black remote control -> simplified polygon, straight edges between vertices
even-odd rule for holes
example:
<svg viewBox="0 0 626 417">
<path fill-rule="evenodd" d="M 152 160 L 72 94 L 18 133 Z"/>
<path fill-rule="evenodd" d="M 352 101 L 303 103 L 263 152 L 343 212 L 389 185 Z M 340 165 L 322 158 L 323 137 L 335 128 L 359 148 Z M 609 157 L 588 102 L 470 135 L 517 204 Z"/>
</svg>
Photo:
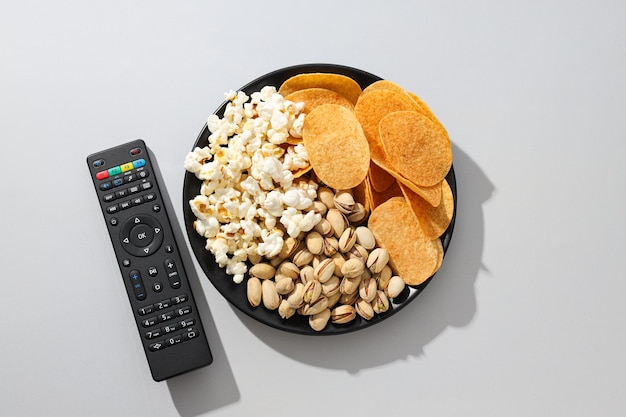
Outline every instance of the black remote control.
<svg viewBox="0 0 626 417">
<path fill-rule="evenodd" d="M 183 264 L 155 173 L 155 167 L 151 161 L 148 150 L 143 140 L 136 140 L 122 145 L 95 153 L 87 157 L 88 165 L 107 226 L 153 379 L 159 381 L 211 364 L 212 356 Z"/>
</svg>

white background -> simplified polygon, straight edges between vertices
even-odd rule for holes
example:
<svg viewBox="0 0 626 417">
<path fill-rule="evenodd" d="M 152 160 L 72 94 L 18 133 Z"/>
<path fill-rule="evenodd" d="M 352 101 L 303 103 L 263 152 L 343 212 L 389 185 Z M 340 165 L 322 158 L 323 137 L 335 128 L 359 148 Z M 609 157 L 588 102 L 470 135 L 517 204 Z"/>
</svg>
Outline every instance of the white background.
<svg viewBox="0 0 626 417">
<path fill-rule="evenodd" d="M 237 416 L 321 415 L 536 416 L 618 416 L 626 414 L 626 288 L 624 160 L 626 123 L 626 3 L 622 1 L 312 1 L 10 1 L 2 0 L 0 12 L 0 171 L 1 191 L 0 414 L 4 416 Z M 314 61 L 354 66 L 398 83 L 424 98 L 447 128 L 454 143 L 454 160 L 459 190 L 458 216 L 452 244 L 438 278 L 403 312 L 370 329 L 336 337 L 304 337 L 273 330 L 235 311 L 216 291 L 195 262 L 187 268 L 196 272 L 198 296 L 215 358 L 211 367 L 158 384 L 151 380 L 85 163 L 87 154 L 141 137 L 155 153 L 182 228 L 183 161 L 207 117 L 223 100 L 223 93 L 272 70 Z"/>
</svg>

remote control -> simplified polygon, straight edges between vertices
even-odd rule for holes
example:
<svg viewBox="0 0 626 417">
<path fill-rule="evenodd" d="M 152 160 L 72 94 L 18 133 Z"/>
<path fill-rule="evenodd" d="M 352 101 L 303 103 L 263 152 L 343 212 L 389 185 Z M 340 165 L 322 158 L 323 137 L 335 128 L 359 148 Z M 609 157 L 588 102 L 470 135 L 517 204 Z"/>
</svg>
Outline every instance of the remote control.
<svg viewBox="0 0 626 417">
<path fill-rule="evenodd" d="M 163 199 L 162 191 L 155 174 L 155 167 L 151 161 L 148 150 L 143 140 L 136 140 L 125 144 L 89 155 L 87 161 L 91 175 L 132 309 L 153 380 L 160 381 L 211 364 L 212 356 L 188 280 Z"/>
</svg>

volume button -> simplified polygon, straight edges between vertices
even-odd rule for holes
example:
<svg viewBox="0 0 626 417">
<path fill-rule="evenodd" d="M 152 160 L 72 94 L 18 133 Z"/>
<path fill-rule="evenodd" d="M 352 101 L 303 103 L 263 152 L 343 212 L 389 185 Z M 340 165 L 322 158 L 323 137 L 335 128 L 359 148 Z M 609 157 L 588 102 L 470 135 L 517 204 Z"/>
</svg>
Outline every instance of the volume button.
<svg viewBox="0 0 626 417">
<path fill-rule="evenodd" d="M 129 278 L 130 278 L 133 289 L 134 294 L 136 299 L 140 301 L 145 300 L 146 296 L 146 292 L 140 272 L 137 270 L 131 270 L 129 274 Z"/>
</svg>

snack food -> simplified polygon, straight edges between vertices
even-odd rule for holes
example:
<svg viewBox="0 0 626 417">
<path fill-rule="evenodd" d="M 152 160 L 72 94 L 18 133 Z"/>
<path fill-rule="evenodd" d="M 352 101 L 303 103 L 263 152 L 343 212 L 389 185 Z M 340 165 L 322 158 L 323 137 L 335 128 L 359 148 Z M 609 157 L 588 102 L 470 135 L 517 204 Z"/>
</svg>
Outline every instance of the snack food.
<svg viewBox="0 0 626 417">
<path fill-rule="evenodd" d="M 279 125 L 290 126 L 287 131 L 273 129 L 273 120 L 266 118 L 263 158 L 276 158 L 284 169 L 286 160 L 291 157 L 291 183 L 274 178 L 264 183 L 263 191 L 254 198 L 247 218 L 236 218 L 242 210 L 231 211 L 226 223 L 219 222 L 218 238 L 232 238 L 226 253 L 234 259 L 245 252 L 243 263 L 252 269 L 234 275 L 238 278 L 249 274 L 248 297 L 251 307 L 273 310 L 285 321 L 295 316 L 308 316 L 311 329 L 321 331 L 331 322 L 341 326 L 355 319 L 370 320 L 393 309 L 392 300 L 407 294 L 406 287 L 418 285 L 433 274 L 442 262 L 435 244 L 435 257 L 423 243 L 412 250 L 426 251 L 418 271 L 405 267 L 408 250 L 402 253 L 385 235 L 403 236 L 408 229 L 412 236 L 425 235 L 424 241 L 440 241 L 438 236 L 445 228 L 454 212 L 454 203 L 443 190 L 445 182 L 438 171 L 429 166 L 425 181 L 418 169 L 396 154 L 399 142 L 409 149 L 413 144 L 400 136 L 409 130 L 404 127 L 416 118 L 441 132 L 448 141 L 446 132 L 419 97 L 386 80 L 372 83 L 362 91 L 342 75 L 313 73 L 290 77 L 278 90 L 278 96 L 267 101 L 284 104 L 287 114 L 274 114 Z M 226 140 L 210 147 L 210 158 L 201 150 L 191 159 L 192 171 L 204 175 L 207 163 L 218 160 L 231 164 L 230 136 L 237 144 L 260 115 L 249 116 L 252 108 L 239 98 L 239 93 L 232 94 L 235 102 L 224 115 L 241 115 L 240 124 L 233 121 L 225 128 L 213 120 L 212 126 L 226 133 Z M 251 165 L 240 169 L 240 183 L 233 183 L 230 188 L 240 192 L 231 203 L 247 206 L 250 193 L 241 183 L 252 177 L 261 185 L 261 180 L 254 176 L 266 171 L 257 158 Z M 250 226 L 246 221 L 256 222 L 262 232 L 253 243 L 238 247 L 242 225 Z M 195 213 L 224 213 L 225 204 L 207 209 L 212 202 L 199 199 L 190 203 Z M 403 104 L 382 109 L 366 103 L 377 96 L 393 97 L 387 102 Z M 306 189 L 309 201 L 298 204 L 300 197 L 288 191 L 295 185 Z M 198 234 L 215 225 L 200 217 L 196 218 Z M 311 216 L 306 228 L 290 227 L 293 219 Z M 282 244 L 267 245 L 265 237 L 280 237 Z M 389 211 L 403 214 L 395 221 L 390 221 Z M 204 183 L 200 196 L 215 186 Z M 399 270 L 408 271 L 416 277 L 404 278 Z M 367 136 L 364 127 L 368 122 L 371 135 Z M 224 253 L 217 253 L 215 257 L 224 261 Z M 227 272 L 235 269 L 222 262 Z M 438 163 L 439 171 L 445 171 L 444 164 Z M 214 247 L 207 239 L 207 250 Z M 424 156 L 426 167 L 431 161 Z"/>
</svg>

